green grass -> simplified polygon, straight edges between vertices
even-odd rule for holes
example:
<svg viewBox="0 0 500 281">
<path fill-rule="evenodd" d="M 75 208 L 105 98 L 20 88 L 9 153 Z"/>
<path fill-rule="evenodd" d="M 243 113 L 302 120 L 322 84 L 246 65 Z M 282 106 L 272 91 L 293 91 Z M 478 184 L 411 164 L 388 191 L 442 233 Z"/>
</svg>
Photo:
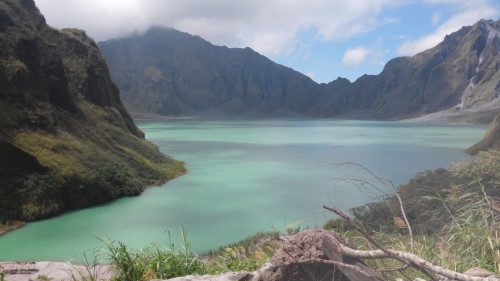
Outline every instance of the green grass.
<svg viewBox="0 0 500 281">
<path fill-rule="evenodd" d="M 280 245 L 279 236 L 279 232 L 274 231 L 270 232 L 260 232 L 246 238 L 236 243 L 221 247 L 214 251 L 207 252 L 207 262 L 208 266 L 207 271 L 211 274 L 218 274 L 231 271 L 253 271 L 258 269 L 268 261 L 270 260 Z"/>
<path fill-rule="evenodd" d="M 195 255 L 191 251 L 190 243 L 188 242 L 186 233 L 183 229 L 181 236 L 182 245 L 180 249 L 176 249 L 169 235 L 169 240 L 166 248 L 155 245 L 139 251 L 135 251 L 128 249 L 126 245 L 120 242 L 108 242 L 107 246 L 111 263 L 115 269 L 115 273 L 113 280 L 131 281 L 148 280 L 156 278 L 164 279 L 193 274 L 204 274 L 207 272 L 205 264 Z"/>
<path fill-rule="evenodd" d="M 108 259 L 115 270 L 113 280 L 126 281 L 133 281 L 148 280 L 156 278 L 165 279 L 194 274 L 218 274 L 231 271 L 253 271 L 258 269 L 272 257 L 279 246 L 278 236 L 277 232 L 265 232 L 256 234 L 241 241 L 221 248 L 201 256 L 195 255 L 191 250 L 191 245 L 188 240 L 186 231 L 181 230 L 181 248 L 176 248 L 168 231 L 167 245 L 155 244 L 141 250 L 132 250 L 123 243 L 115 241 L 106 242 Z"/>
<path fill-rule="evenodd" d="M 450 269 L 459 272 L 463 272 L 473 267 L 481 267 L 495 272 L 494 268 L 495 263 L 491 256 L 492 252 L 484 254 L 484 244 L 478 244 L 485 238 L 479 229 L 474 229 L 474 233 L 478 235 L 477 237 L 468 236 L 470 237 L 459 236 L 463 233 L 455 233 L 456 238 L 455 242 L 461 242 L 461 247 L 456 247 L 457 245 L 448 241 L 451 236 L 433 235 L 435 236 L 420 235 L 414 237 L 414 249 L 412 250 L 410 246 L 410 240 L 408 235 L 383 232 L 374 233 L 374 237 L 383 245 L 394 250 L 410 252 L 426 260 L 434 263 L 442 267 Z M 370 250 L 375 249 L 363 237 L 353 230 L 347 231 L 337 231 L 344 237 L 354 244 L 357 249 Z M 368 265 L 376 269 L 389 268 L 395 268 L 402 265 L 400 262 L 389 260 L 364 260 Z M 420 272 L 414 269 L 410 268 L 405 270 L 405 274 L 412 280 L 418 277 L 424 279 L 428 278 Z M 406 278 L 400 273 L 395 272 L 383 274 L 389 280 L 394 280 L 397 278 Z"/>
</svg>

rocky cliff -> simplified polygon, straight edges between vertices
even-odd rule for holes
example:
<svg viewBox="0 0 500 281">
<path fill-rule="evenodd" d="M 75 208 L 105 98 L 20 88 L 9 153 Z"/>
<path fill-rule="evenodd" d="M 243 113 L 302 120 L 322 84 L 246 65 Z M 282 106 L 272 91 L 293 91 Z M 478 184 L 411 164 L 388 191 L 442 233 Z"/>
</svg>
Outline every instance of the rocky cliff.
<svg viewBox="0 0 500 281">
<path fill-rule="evenodd" d="M 124 101 L 131 110 L 166 115 L 218 115 L 258 115 L 291 114 L 295 112 L 304 112 L 319 87 L 309 78 L 291 69 L 275 63 L 249 48 L 241 49 L 215 46 L 199 37 L 180 32 L 175 30 L 156 27 L 151 29 L 142 35 L 136 35 L 126 38 L 101 42 L 100 47 L 110 67 L 113 79 L 119 87 Z"/>
<path fill-rule="evenodd" d="M 99 44 L 110 67 L 112 77 L 120 89 L 124 102 L 132 111 L 171 115 L 280 116 L 336 116 L 383 119 L 396 119 L 416 117 L 431 113 L 439 112 L 443 115 L 483 114 L 482 121 L 489 121 L 500 108 L 499 36 L 500 21 L 481 21 L 447 36 L 438 46 L 411 57 L 403 57 L 390 60 L 379 75 L 364 75 L 354 82 L 341 78 L 327 84 L 317 84 L 306 76 L 289 68 L 277 64 L 248 48 L 243 49 L 215 46 L 199 37 L 174 30 L 156 27 L 141 35 L 134 35 L 124 38 L 105 41 Z"/>
<path fill-rule="evenodd" d="M 54 215 L 63 211 L 105 202 L 121 196 L 137 194 L 147 185 L 162 182 L 182 172 L 183 168 L 181 164 L 161 154 L 155 146 L 145 140 L 143 134 L 136 126 L 122 104 L 117 87 L 112 82 L 105 62 L 97 46 L 83 31 L 71 29 L 56 30 L 48 26 L 32 0 L 0 0 L 0 222 L 13 219 L 30 220 Z"/>
</svg>

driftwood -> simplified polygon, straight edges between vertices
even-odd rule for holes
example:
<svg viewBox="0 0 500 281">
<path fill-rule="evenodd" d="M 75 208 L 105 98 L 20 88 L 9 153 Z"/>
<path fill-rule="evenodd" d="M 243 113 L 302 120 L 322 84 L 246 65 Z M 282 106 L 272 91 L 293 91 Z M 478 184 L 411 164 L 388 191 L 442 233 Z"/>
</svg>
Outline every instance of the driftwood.
<svg viewBox="0 0 500 281">
<path fill-rule="evenodd" d="M 499 280 L 494 277 L 488 278 L 470 276 L 465 274 L 446 269 L 423 259 L 413 254 L 394 250 L 386 248 L 377 241 L 347 215 L 341 211 L 333 207 L 323 206 L 323 208 L 336 214 L 359 232 L 369 242 L 379 250 L 366 251 L 353 249 L 341 243 L 337 243 L 338 251 L 344 255 L 360 259 L 383 259 L 387 258 L 397 260 L 409 266 L 411 266 L 424 273 L 433 279 L 448 280 L 467 281 L 480 281 Z M 439 277 L 429 276 L 431 272 Z"/>
</svg>

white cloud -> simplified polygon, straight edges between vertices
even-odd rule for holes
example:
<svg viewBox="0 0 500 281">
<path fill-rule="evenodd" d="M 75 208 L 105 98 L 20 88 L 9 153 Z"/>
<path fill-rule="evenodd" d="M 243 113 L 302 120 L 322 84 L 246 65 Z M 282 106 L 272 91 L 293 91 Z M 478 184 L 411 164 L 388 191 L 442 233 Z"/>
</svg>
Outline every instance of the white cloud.
<svg viewBox="0 0 500 281">
<path fill-rule="evenodd" d="M 371 52 L 372 51 L 364 47 L 358 47 L 354 48 L 348 48 L 344 54 L 342 61 L 345 65 L 354 67 L 359 65 L 363 63 Z"/>
<path fill-rule="evenodd" d="M 328 41 L 348 38 L 356 34 L 367 32 L 391 19 L 383 19 L 381 13 L 384 9 L 400 4 L 401 0 L 256 0 L 249 1 L 219 0 L 69 0 L 35 0 L 42 12 L 46 16 L 48 23 L 56 27 L 75 27 L 83 29 L 98 40 L 125 35 L 135 31 L 143 31 L 153 25 L 170 26 L 190 33 L 199 35 L 215 44 L 239 47 L 249 46 L 267 55 L 282 55 L 296 50 L 299 36 L 303 32 L 311 32 L 321 40 Z"/>
<path fill-rule="evenodd" d="M 487 0 L 425 0 L 423 1 L 434 5 L 439 4 L 451 5 L 457 9 L 458 11 L 448 19 L 440 25 L 439 25 L 435 31 L 413 40 L 409 40 L 405 42 L 399 47 L 398 52 L 401 55 L 413 55 L 420 52 L 435 46 L 443 40 L 445 36 L 458 30 L 462 27 L 467 25 L 471 25 L 483 18 L 491 18 L 499 15 L 499 12 L 496 7 Z"/>
</svg>

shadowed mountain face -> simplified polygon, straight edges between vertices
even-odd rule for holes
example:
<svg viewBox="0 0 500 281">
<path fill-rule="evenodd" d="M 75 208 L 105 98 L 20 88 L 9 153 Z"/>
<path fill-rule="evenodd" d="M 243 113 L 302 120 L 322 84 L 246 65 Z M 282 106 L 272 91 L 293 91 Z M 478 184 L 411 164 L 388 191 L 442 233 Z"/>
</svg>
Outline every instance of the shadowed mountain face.
<svg viewBox="0 0 500 281">
<path fill-rule="evenodd" d="M 412 57 L 404 57 L 391 60 L 379 75 L 364 75 L 351 84 L 347 79 L 340 78 L 328 84 L 317 84 L 306 76 L 291 69 L 275 63 L 248 48 L 243 49 L 215 46 L 197 36 L 193 36 L 171 29 L 153 28 L 143 34 L 98 43 L 110 67 L 111 74 L 121 91 L 122 97 L 127 107 L 134 112 L 154 113 L 164 115 L 287 116 L 338 116 L 385 119 L 409 118 L 443 110 L 457 112 L 475 110 L 496 112 L 500 106 L 499 91 L 500 74 L 498 70 L 500 43 L 499 39 L 500 21 L 481 21 L 476 24 L 462 29 L 446 37 L 444 41 L 435 47 Z"/>
<path fill-rule="evenodd" d="M 279 65 L 250 49 L 237 49 L 215 46 L 199 37 L 194 36 L 171 29 L 154 28 L 142 35 L 99 43 L 108 62 L 114 80 L 120 88 L 124 100 L 132 111 L 149 112 L 167 115 L 219 114 L 228 115 L 253 114 L 287 114 L 303 112 L 309 108 L 318 90 L 317 84 L 309 78 L 289 68 Z"/>
<path fill-rule="evenodd" d="M 94 42 L 81 31 L 72 29 L 56 30 L 48 26 L 32 0 L 0 0 L 0 203 L 0 222 L 13 219 L 30 220 L 54 215 L 63 211 L 104 202 L 122 196 L 137 194 L 147 185 L 166 180 L 176 173 L 175 167 L 182 171 L 182 166 L 160 153 L 157 148 L 145 140 L 143 134 L 135 125 L 123 106 L 117 88 L 111 80 L 106 64 Z"/>
</svg>

